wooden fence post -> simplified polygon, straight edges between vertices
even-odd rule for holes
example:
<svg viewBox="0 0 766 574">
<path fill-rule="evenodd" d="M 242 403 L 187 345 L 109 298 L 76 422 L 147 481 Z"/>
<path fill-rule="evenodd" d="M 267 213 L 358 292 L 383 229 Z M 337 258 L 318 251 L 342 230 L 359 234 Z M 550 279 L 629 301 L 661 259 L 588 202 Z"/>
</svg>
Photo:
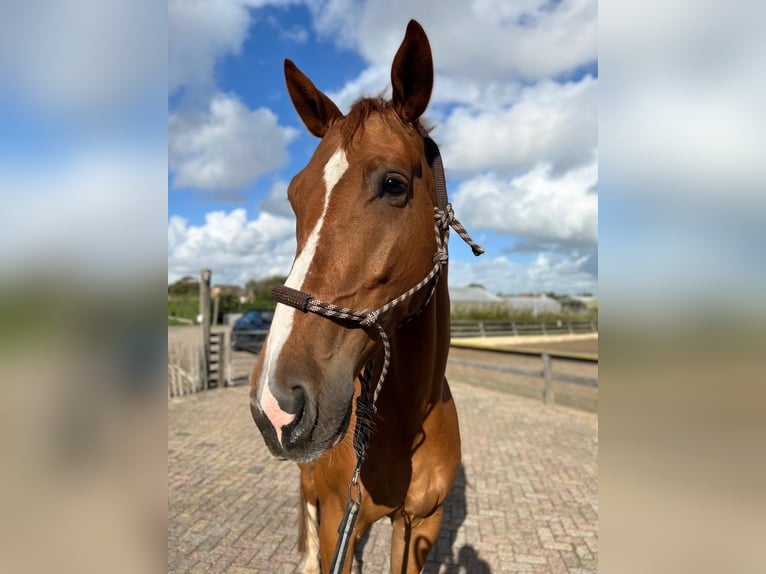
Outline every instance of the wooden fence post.
<svg viewBox="0 0 766 574">
<path fill-rule="evenodd" d="M 208 269 L 202 269 L 200 274 L 201 278 L 200 285 L 200 309 L 202 328 L 202 335 L 203 339 L 202 343 L 203 361 L 201 372 L 203 388 L 207 390 L 208 384 L 208 379 L 209 341 L 211 319 L 210 298 L 210 291 L 211 271 Z"/>
<path fill-rule="evenodd" d="M 221 363 L 219 369 L 219 386 L 229 386 L 231 379 L 231 363 L 232 359 L 231 342 L 231 330 L 227 327 L 222 333 L 221 352 Z"/>
<path fill-rule="evenodd" d="M 212 324 L 214 325 L 218 325 L 218 321 L 219 307 L 220 296 L 218 295 L 217 294 L 213 301 L 213 305 Z"/>
<path fill-rule="evenodd" d="M 227 329 L 225 337 L 226 353 L 227 360 L 226 361 L 226 381 L 225 385 L 228 386 L 232 384 L 233 378 L 233 370 L 232 366 L 233 358 L 233 351 L 231 347 L 231 330 Z"/>
<path fill-rule="evenodd" d="M 543 366 L 544 387 L 543 398 L 545 404 L 553 404 L 555 400 L 554 390 L 552 385 L 552 381 L 550 361 L 550 355 L 546 354 L 542 354 Z"/>
<path fill-rule="evenodd" d="M 184 350 L 185 360 L 189 367 L 188 376 L 182 382 L 181 395 L 198 392 L 196 386 L 198 383 L 199 372 L 198 365 L 198 357 L 195 352 L 196 347 L 192 345 L 184 344 Z M 190 388 L 188 393 L 186 393 L 185 385 L 188 381 Z"/>
<path fill-rule="evenodd" d="M 191 364 L 195 365 L 194 375 L 190 382 L 190 389 L 189 393 L 195 393 L 199 391 L 199 387 L 198 386 L 202 380 L 203 375 L 200 369 L 200 362 L 202 358 L 199 353 L 199 348 L 193 345 L 187 345 L 189 352 L 189 360 Z"/>
</svg>

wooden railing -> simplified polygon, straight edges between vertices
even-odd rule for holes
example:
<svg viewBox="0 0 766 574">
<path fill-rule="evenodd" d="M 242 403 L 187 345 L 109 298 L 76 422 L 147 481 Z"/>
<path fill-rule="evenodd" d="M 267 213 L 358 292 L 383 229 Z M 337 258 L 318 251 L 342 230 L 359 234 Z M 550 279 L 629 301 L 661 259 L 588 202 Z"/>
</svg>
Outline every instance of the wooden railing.
<svg viewBox="0 0 766 574">
<path fill-rule="evenodd" d="M 598 356 L 594 354 L 546 350 L 520 349 L 490 349 L 473 346 L 469 342 L 452 344 L 448 364 L 468 370 L 472 374 L 467 378 L 460 378 L 467 382 L 524 395 L 540 398 L 547 404 L 560 403 L 592 411 L 597 409 L 598 369 Z M 555 393 L 555 383 L 563 383 L 591 390 L 573 393 L 565 390 L 572 387 L 559 386 L 561 393 Z M 573 370 L 567 366 L 575 363 L 588 364 L 586 368 Z M 524 380 L 531 382 L 542 379 L 542 386 L 523 384 Z M 528 361 L 535 358 L 539 359 L 539 363 Z"/>
<path fill-rule="evenodd" d="M 527 321 L 499 320 L 453 320 L 451 324 L 452 338 L 471 337 L 518 336 L 568 334 L 593 333 L 598 331 L 598 321 L 575 320 Z"/>
<path fill-rule="evenodd" d="M 452 338 L 468 338 L 502 336 L 548 335 L 593 333 L 597 331 L 597 321 L 483 321 L 457 320 L 452 322 Z M 237 332 L 238 338 L 242 339 L 243 344 L 232 347 L 232 329 L 222 329 L 223 340 L 221 346 L 223 381 L 226 386 L 231 385 L 242 384 L 254 363 L 253 356 L 259 353 L 268 331 Z M 545 378 L 545 360 L 540 352 L 522 351 L 512 351 L 513 353 L 539 355 L 543 363 L 543 369 L 524 374 Z M 566 352 L 548 353 L 550 359 L 577 358 Z M 552 378 L 563 381 L 566 375 L 558 373 Z M 594 386 L 592 382 L 571 380 L 567 382 L 579 382 L 588 386 Z M 497 371 L 498 367 L 482 365 L 482 367 Z"/>
</svg>

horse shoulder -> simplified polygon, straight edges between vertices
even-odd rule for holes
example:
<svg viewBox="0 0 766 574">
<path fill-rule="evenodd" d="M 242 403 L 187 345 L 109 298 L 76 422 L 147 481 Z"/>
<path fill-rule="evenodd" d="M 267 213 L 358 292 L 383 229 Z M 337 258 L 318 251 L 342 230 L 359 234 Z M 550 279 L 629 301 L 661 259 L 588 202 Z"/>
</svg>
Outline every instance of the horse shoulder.
<svg viewBox="0 0 766 574">
<path fill-rule="evenodd" d="M 456 409 L 451 397 L 448 401 L 439 402 L 424 422 L 423 429 L 426 439 L 413 455 L 412 464 L 412 480 L 406 496 L 404 511 L 409 514 L 422 517 L 430 515 L 437 507 L 443 503 L 450 491 L 455 480 L 461 459 L 461 448 Z"/>
</svg>

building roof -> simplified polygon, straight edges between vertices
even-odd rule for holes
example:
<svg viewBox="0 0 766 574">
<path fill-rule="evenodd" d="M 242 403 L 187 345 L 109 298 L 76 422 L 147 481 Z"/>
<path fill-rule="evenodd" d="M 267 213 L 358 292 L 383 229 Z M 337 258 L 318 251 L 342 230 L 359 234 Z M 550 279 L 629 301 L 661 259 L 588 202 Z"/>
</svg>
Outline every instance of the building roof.
<svg viewBox="0 0 766 574">
<path fill-rule="evenodd" d="M 502 298 L 487 291 L 485 288 L 477 286 L 470 286 L 466 287 L 450 287 L 449 290 L 450 298 L 452 302 L 503 302 Z"/>
<path fill-rule="evenodd" d="M 555 299 L 551 298 L 544 294 L 538 295 L 525 295 L 507 296 L 502 298 L 513 308 L 521 310 L 528 309 L 539 311 L 544 311 L 559 312 L 561 308 L 560 302 Z"/>
</svg>

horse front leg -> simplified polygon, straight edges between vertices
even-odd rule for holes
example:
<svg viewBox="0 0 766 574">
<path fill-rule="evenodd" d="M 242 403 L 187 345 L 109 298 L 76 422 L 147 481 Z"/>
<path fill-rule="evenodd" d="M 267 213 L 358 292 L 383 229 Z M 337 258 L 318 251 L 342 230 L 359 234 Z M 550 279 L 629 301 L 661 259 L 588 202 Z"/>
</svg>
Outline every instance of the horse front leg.
<svg viewBox="0 0 766 574">
<path fill-rule="evenodd" d="M 301 533 L 301 539 L 299 543 L 299 550 L 303 552 L 305 556 L 305 560 L 302 572 L 304 574 L 320 574 L 320 543 L 318 531 L 319 522 L 318 517 L 318 508 L 316 504 L 302 501 L 305 506 L 302 516 L 303 523 Z"/>
<path fill-rule="evenodd" d="M 300 484 L 299 491 L 300 495 L 299 510 L 300 515 L 298 549 L 305 557 L 302 574 L 320 574 L 319 535 L 318 531 L 319 523 L 319 503 L 315 487 L 313 473 L 313 465 L 299 465 L 300 471 Z"/>
<path fill-rule="evenodd" d="M 396 515 L 391 523 L 393 527 L 391 549 L 391 574 L 416 574 L 422 571 L 429 553 L 438 538 L 443 514 L 443 506 L 439 505 L 433 513 L 426 517 L 413 517 L 403 512 Z"/>
<path fill-rule="evenodd" d="M 331 574 L 332 561 L 339 536 L 338 529 L 344 516 L 345 506 L 340 504 L 335 497 L 320 501 L 319 540 L 319 548 L 323 574 Z M 350 574 L 352 570 L 353 555 L 356 544 L 362 533 L 360 522 L 358 520 L 350 536 L 342 569 L 338 571 L 343 574 Z"/>
</svg>

